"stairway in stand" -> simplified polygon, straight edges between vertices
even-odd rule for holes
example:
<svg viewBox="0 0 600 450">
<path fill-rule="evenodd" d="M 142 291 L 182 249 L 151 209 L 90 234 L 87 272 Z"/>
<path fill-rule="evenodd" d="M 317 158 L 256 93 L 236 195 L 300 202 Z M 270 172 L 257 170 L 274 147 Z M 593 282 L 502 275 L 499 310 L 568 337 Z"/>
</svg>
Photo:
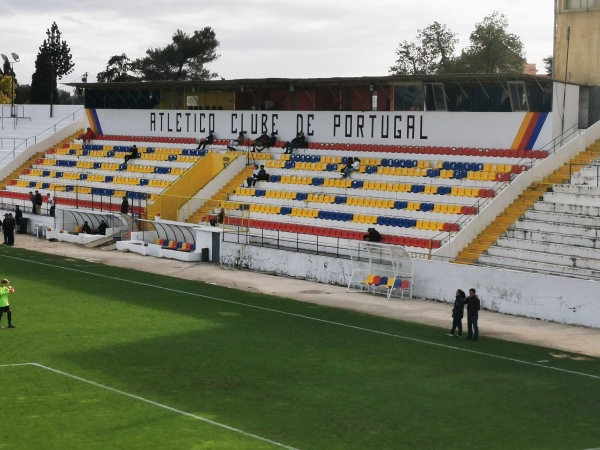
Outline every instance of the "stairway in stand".
<svg viewBox="0 0 600 450">
<path fill-rule="evenodd" d="M 488 250 L 508 228 L 539 200 L 543 197 L 544 193 L 552 189 L 553 185 L 568 182 L 570 176 L 600 157 L 600 141 L 597 141 L 584 151 L 577 155 L 542 181 L 533 183 L 510 205 L 479 235 L 461 251 L 452 262 L 462 264 L 474 264 L 482 254 Z"/>
<path fill-rule="evenodd" d="M 199 223 L 205 221 L 206 217 L 211 213 L 222 203 L 227 201 L 228 197 L 238 188 L 244 184 L 247 178 L 251 176 L 253 171 L 253 166 L 248 166 L 236 175 L 222 188 L 208 201 L 188 218 L 188 223 Z"/>
</svg>

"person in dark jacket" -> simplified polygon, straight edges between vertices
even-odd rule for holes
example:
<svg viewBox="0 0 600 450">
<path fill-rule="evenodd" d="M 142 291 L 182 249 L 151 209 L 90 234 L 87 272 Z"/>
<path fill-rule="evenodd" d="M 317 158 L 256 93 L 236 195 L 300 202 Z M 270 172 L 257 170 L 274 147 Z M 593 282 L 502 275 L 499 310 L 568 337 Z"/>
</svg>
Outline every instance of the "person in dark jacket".
<svg viewBox="0 0 600 450">
<path fill-rule="evenodd" d="M 108 227 L 106 221 L 102 220 L 97 229 L 98 234 L 102 235 L 106 235 L 106 231 Z"/>
<path fill-rule="evenodd" d="M 129 210 L 129 204 L 126 196 L 124 196 L 122 200 L 121 209 L 120 207 L 120 212 L 124 214 L 127 214 Z"/>
<path fill-rule="evenodd" d="M 201 139 L 197 149 L 201 150 L 205 149 L 207 145 L 212 145 L 214 141 L 214 134 L 213 132 L 209 132 L 209 133 L 205 138 Z"/>
<path fill-rule="evenodd" d="M 286 154 L 292 154 L 294 149 L 302 148 L 306 148 L 307 145 L 306 138 L 302 131 L 298 133 L 296 137 L 290 141 L 286 142 L 283 146 Z"/>
<path fill-rule="evenodd" d="M 480 300 L 476 294 L 476 290 L 472 287 L 469 291 L 469 296 L 465 299 L 465 303 L 467 307 L 467 315 L 468 335 L 467 339 L 478 340 L 479 331 L 478 328 L 478 313 L 480 309 Z"/>
<path fill-rule="evenodd" d="M 466 295 L 465 292 L 460 289 L 459 288 L 456 292 L 455 302 L 452 311 L 452 315 L 453 321 L 451 330 L 448 336 L 454 336 L 455 329 L 459 330 L 458 331 L 457 337 L 462 337 L 462 319 L 464 315 L 464 308 Z"/>
<path fill-rule="evenodd" d="M 4 240 L 3 244 L 6 245 L 8 244 L 8 230 L 9 222 L 8 213 L 6 213 L 5 212 L 3 221 L 0 221 L 0 225 L 2 229 L 3 233 Z"/>
<path fill-rule="evenodd" d="M 129 160 L 139 158 L 139 152 L 137 147 L 134 143 L 134 145 L 130 147 L 130 154 L 124 156 L 124 162 L 125 166 L 127 164 Z"/>
<path fill-rule="evenodd" d="M 20 226 L 22 218 L 23 218 L 22 210 L 20 209 L 19 205 L 16 205 L 15 208 L 15 221 L 17 226 Z"/>
<path fill-rule="evenodd" d="M 368 228 L 368 233 L 363 236 L 363 240 L 367 241 L 376 242 L 381 242 L 382 238 L 381 234 L 374 228 Z"/>
</svg>

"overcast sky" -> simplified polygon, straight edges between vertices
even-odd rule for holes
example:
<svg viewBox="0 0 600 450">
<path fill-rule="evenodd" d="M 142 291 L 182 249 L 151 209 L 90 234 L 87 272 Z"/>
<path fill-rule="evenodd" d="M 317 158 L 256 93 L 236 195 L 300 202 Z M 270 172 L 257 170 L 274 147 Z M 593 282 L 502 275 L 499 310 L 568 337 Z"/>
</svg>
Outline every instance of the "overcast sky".
<svg viewBox="0 0 600 450">
<path fill-rule="evenodd" d="M 75 67 L 73 72 L 58 82 L 76 81 L 87 71 L 89 81 L 96 81 L 96 74 L 104 69 L 110 56 L 124 53 L 131 59 L 142 57 L 149 47 L 163 47 L 171 42 L 172 35 L 179 29 L 189 34 L 206 26 L 213 28 L 220 43 L 218 50 L 221 58 L 207 67 L 226 79 L 283 77 L 302 78 L 350 76 L 385 76 L 395 61 L 398 44 L 405 40 L 414 41 L 418 30 L 436 21 L 446 25 L 459 36 L 457 51 L 468 45 L 470 33 L 483 18 L 496 10 L 506 15 L 509 23 L 508 31 L 519 36 L 523 42 L 528 62 L 537 63 L 538 73 L 544 73 L 542 59 L 553 52 L 553 0 L 323 0 L 140 0 L 135 2 L 126 0 L 0 0 L 0 54 L 18 53 L 21 61 L 13 66 L 20 84 L 30 84 L 37 52 L 54 20 L 71 50 Z"/>
</svg>

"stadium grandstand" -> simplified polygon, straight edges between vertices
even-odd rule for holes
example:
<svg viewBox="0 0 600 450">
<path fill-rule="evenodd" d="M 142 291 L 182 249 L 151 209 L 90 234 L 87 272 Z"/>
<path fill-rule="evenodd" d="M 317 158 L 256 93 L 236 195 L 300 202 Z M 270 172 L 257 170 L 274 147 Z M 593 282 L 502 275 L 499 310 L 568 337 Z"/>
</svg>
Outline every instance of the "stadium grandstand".
<svg viewBox="0 0 600 450">
<path fill-rule="evenodd" d="M 114 245 L 116 249 L 201 264 L 217 263 L 226 268 L 253 270 L 354 287 L 364 293 L 355 295 L 383 294 L 392 299 L 411 296 L 449 302 L 457 286 L 477 288 L 485 308 L 499 312 L 596 327 L 600 326 L 598 241 L 600 212 L 600 128 L 588 87 L 534 75 L 495 75 L 400 76 L 309 79 L 252 79 L 173 82 L 72 83 L 85 91 L 85 110 L 64 111 L 50 135 L 3 150 L 1 200 L 5 212 L 20 206 L 26 219 L 23 230 L 43 238 L 89 245 Z M 23 105 L 19 117 L 3 117 L 2 136 L 14 136 L 26 125 L 30 131 L 43 107 Z M 255 152 L 252 143 L 263 134 L 276 136 L 275 144 Z M 84 220 L 96 230 L 103 220 L 109 225 L 105 234 L 81 234 Z M 370 227 L 381 232 L 381 244 L 366 244 L 362 239 Z M 41 214 L 33 214 L 30 192 L 42 192 Z M 344 178 L 343 171 L 349 161 L 359 159 L 359 167 Z M 254 166 L 264 166 L 267 176 L 253 180 Z M 87 126 L 96 134 L 89 142 L 80 140 Z M 212 144 L 198 145 L 210 132 L 215 136 Z M 290 144 L 300 132 L 307 138 L 305 143 Z M 235 141 L 243 131 L 244 141 Z"/>
</svg>

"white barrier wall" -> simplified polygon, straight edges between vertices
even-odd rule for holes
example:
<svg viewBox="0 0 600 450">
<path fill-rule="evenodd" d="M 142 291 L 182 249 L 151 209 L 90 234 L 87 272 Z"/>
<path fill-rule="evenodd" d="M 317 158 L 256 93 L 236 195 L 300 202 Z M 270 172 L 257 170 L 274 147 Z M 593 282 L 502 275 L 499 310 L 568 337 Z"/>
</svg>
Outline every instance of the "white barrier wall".
<svg viewBox="0 0 600 450">
<path fill-rule="evenodd" d="M 212 129 L 217 139 L 232 139 L 242 130 L 251 139 L 262 133 L 276 131 L 280 140 L 291 140 L 298 131 L 304 131 L 308 141 L 329 142 L 431 146 L 465 146 L 495 148 L 510 148 L 521 135 L 520 130 L 534 119 L 536 127 L 533 132 L 534 148 L 541 148 L 552 140 L 552 113 L 543 113 L 538 116 L 523 112 L 496 113 L 452 112 L 376 112 L 294 111 L 205 111 L 173 110 L 91 110 L 90 116 L 94 117 L 96 130 L 103 134 L 202 138 Z"/>
<path fill-rule="evenodd" d="M 460 288 L 466 292 L 471 288 L 475 288 L 485 309 L 508 314 L 571 324 L 600 328 L 600 282 L 516 271 L 421 260 L 414 260 L 415 280 L 413 295 L 416 297 L 453 302 L 456 289 Z"/>
<path fill-rule="evenodd" d="M 575 279 L 530 273 L 415 259 L 413 263 L 413 297 L 452 303 L 457 288 L 466 291 L 470 288 L 476 288 L 484 309 L 502 313 L 570 324 L 600 328 L 600 282 Z M 221 259 L 223 265 L 285 276 L 307 279 L 322 283 L 347 286 L 353 267 L 353 261 L 319 255 L 272 250 L 268 248 L 222 242 Z M 348 294 L 349 303 L 352 295 L 372 295 L 368 294 Z"/>
</svg>

